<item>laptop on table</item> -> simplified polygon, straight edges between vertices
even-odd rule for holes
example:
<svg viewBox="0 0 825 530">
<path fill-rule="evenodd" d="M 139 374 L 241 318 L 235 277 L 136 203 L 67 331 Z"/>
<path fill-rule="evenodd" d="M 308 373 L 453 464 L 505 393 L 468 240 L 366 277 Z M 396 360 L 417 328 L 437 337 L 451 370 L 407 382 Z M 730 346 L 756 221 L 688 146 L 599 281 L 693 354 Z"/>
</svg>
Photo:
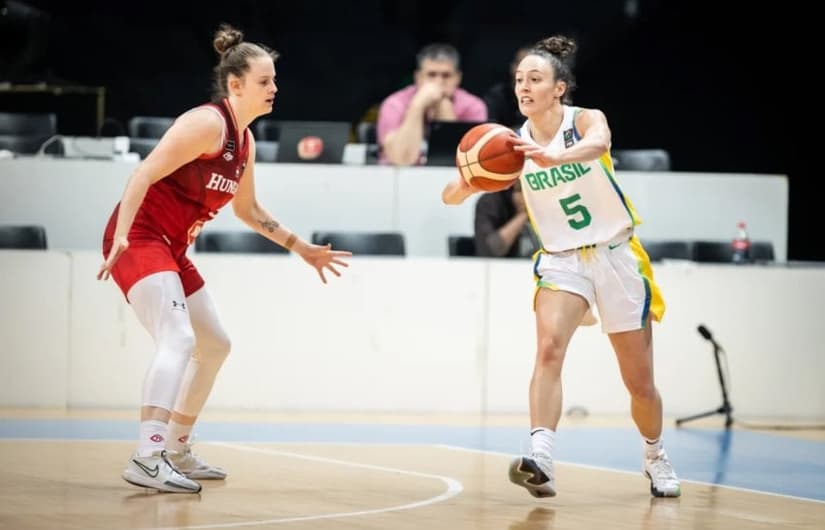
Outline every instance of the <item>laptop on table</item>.
<svg viewBox="0 0 825 530">
<path fill-rule="evenodd" d="M 429 124 L 427 143 L 426 166 L 455 166 L 455 157 L 457 147 L 465 133 L 475 126 L 484 122 L 454 121 L 434 121 Z"/>
<path fill-rule="evenodd" d="M 317 163 L 338 164 L 342 163 L 345 147 L 349 140 L 350 130 L 350 124 L 346 122 L 314 121 L 281 121 L 276 162 L 303 163 Z"/>
</svg>

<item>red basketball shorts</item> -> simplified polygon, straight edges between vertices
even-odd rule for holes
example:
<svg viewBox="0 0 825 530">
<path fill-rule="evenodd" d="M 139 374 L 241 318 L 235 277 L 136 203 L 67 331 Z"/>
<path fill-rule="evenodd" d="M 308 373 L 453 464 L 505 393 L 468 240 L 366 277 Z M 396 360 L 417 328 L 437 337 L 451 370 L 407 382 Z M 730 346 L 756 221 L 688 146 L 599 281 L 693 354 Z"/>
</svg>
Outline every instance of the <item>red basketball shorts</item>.
<svg viewBox="0 0 825 530">
<path fill-rule="evenodd" d="M 157 272 L 170 271 L 177 272 L 181 280 L 184 292 L 187 297 L 203 287 L 205 282 L 191 261 L 186 255 L 187 246 L 173 247 L 161 239 L 138 239 L 130 237 L 130 247 L 119 257 L 110 274 L 128 300 L 128 292 L 135 283 L 144 278 Z M 103 241 L 103 254 L 106 258 L 111 250 L 113 241 L 108 239 Z"/>
</svg>

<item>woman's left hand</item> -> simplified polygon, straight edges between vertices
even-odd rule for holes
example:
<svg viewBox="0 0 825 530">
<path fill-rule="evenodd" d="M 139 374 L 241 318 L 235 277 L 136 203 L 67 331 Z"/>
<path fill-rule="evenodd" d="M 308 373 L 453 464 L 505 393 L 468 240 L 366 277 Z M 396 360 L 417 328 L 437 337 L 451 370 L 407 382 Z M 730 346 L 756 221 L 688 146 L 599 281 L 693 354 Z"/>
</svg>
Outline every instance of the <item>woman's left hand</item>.
<svg viewBox="0 0 825 530">
<path fill-rule="evenodd" d="M 301 257 L 317 271 L 323 283 L 327 283 L 324 271 L 326 269 L 340 278 L 341 274 L 335 266 L 348 267 L 348 263 L 344 262 L 341 258 L 349 257 L 353 256 L 351 251 L 332 250 L 331 244 L 322 245 L 308 244 L 301 252 Z"/>
</svg>

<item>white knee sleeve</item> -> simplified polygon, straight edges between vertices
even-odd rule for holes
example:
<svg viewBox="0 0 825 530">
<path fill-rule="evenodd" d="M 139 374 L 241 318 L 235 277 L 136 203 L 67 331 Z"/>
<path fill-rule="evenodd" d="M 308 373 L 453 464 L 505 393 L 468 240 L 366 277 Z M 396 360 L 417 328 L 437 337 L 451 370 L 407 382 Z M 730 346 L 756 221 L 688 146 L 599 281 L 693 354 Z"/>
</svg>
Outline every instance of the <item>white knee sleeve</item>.
<svg viewBox="0 0 825 530">
<path fill-rule="evenodd" d="M 175 405 L 175 411 L 186 416 L 198 417 L 211 391 L 217 374 L 230 350 L 230 341 L 221 324 L 214 302 L 206 289 L 202 288 L 188 298 L 187 303 L 195 336 L 195 351 L 187 366 Z"/>
<path fill-rule="evenodd" d="M 128 297 L 139 320 L 151 335 L 156 345 L 156 352 L 144 380 L 142 396 L 142 405 L 159 407 L 168 410 L 172 410 L 187 364 L 192 355 L 195 345 L 195 338 L 182 285 L 177 272 L 168 271 L 153 274 L 139 281 L 129 290 Z"/>
</svg>

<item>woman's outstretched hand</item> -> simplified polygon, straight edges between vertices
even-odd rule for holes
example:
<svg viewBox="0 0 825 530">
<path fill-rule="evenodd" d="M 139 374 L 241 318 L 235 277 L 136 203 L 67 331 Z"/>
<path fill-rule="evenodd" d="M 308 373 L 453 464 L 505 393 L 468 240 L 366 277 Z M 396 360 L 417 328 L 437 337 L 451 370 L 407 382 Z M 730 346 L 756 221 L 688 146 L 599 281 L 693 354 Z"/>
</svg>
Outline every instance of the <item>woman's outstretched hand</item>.
<svg viewBox="0 0 825 530">
<path fill-rule="evenodd" d="M 308 244 L 300 253 L 301 257 L 318 272 L 322 282 L 326 284 L 327 280 L 324 273 L 325 269 L 339 277 L 342 275 L 335 266 L 346 267 L 350 265 L 341 259 L 353 256 L 351 251 L 332 250 L 331 244 L 323 245 Z"/>
</svg>

